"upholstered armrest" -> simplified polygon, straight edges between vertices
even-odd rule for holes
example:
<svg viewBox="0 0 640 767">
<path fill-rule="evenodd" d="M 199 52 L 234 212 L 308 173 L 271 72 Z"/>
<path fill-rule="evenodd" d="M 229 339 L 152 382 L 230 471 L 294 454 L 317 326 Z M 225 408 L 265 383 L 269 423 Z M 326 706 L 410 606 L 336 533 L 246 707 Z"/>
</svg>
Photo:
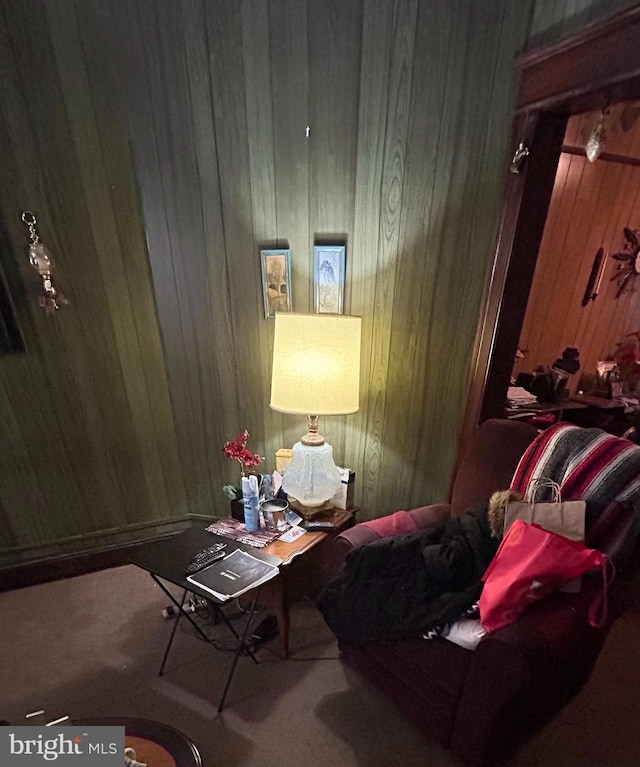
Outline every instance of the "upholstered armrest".
<svg viewBox="0 0 640 767">
<path fill-rule="evenodd" d="M 351 550 L 360 546 L 376 541 L 389 535 L 374 529 L 365 523 L 358 523 L 340 534 L 332 541 L 330 556 L 325 568 L 325 573 L 330 576 L 337 571 L 344 561 Z M 446 504 L 434 504 L 416 508 L 406 512 L 410 516 L 417 530 L 438 525 L 450 516 L 450 506 Z M 400 514 L 405 514 L 405 512 L 396 512 Z M 382 522 L 385 518 L 376 521 Z M 409 531 L 408 527 L 404 532 Z"/>
<path fill-rule="evenodd" d="M 415 508 L 409 511 L 409 513 L 416 523 L 419 529 L 435 526 L 443 522 L 451 516 L 451 504 L 439 503 Z"/>
<path fill-rule="evenodd" d="M 490 751 L 489 744 L 503 741 L 509 747 L 511 717 L 525 699 L 533 728 L 549 715 L 549 700 L 556 699 L 558 710 L 587 680 L 605 640 L 608 628 L 594 629 L 588 624 L 588 612 L 592 599 L 601 587 L 600 576 L 584 576 L 581 594 L 557 593 L 528 608 L 516 622 L 484 637 L 476 648 L 463 691 L 452 736 L 452 749 L 470 764 L 480 763 L 478 755 Z M 540 720 L 536 722 L 535 711 L 539 712 Z"/>
</svg>

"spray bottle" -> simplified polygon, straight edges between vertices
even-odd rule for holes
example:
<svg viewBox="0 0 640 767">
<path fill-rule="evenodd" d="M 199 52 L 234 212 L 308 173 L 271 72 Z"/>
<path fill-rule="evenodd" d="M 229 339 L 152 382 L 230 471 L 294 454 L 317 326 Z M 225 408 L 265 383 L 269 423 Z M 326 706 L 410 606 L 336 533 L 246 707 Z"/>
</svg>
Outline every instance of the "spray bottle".
<svg viewBox="0 0 640 767">
<path fill-rule="evenodd" d="M 242 486 L 244 510 L 244 519 L 246 528 L 248 532 L 254 532 L 258 531 L 260 527 L 259 506 L 259 492 L 258 479 L 256 475 L 249 475 L 251 476 L 242 478 Z"/>
</svg>

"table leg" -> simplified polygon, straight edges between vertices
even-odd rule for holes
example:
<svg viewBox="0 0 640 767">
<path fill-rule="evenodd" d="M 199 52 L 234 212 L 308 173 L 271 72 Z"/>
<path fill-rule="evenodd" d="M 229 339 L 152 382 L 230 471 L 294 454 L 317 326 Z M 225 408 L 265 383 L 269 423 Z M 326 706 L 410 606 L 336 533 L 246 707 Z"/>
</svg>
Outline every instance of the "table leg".
<svg viewBox="0 0 640 767">
<path fill-rule="evenodd" d="M 255 595 L 252 602 L 242 635 L 239 640 L 238 645 L 231 668 L 229 672 L 224 690 L 218 708 L 218 714 L 222 711 L 224 704 L 240 654 L 247 648 L 245 643 L 247 634 L 254 615 L 260 591 L 260 586 L 255 591 Z M 251 656 L 253 659 L 253 652 Z M 257 661 L 254 657 L 256 663 Z"/>
<path fill-rule="evenodd" d="M 152 574 L 151 576 L 156 583 L 163 591 L 171 601 L 178 608 L 178 614 L 175 622 L 168 642 L 165 651 L 159 672 L 159 675 L 162 676 L 168 655 L 174 639 L 179 620 L 184 616 L 195 628 L 205 641 L 210 642 L 210 640 L 200 627 L 183 608 L 187 590 L 183 590 L 182 598 L 179 602 L 156 576 Z"/>
<path fill-rule="evenodd" d="M 207 643 L 213 644 L 208 636 L 203 632 L 201 628 L 193 619 L 190 614 L 183 610 L 184 601 L 188 592 L 184 589 L 180 603 L 164 585 L 158 577 L 151 573 L 152 578 L 176 607 L 178 611 L 177 617 L 172 629 L 165 651 L 159 672 L 159 676 L 163 675 L 164 669 L 175 635 L 179 621 L 184 616 Z M 218 617 L 220 617 L 230 630 L 238 642 L 241 651 L 244 650 L 249 654 L 254 663 L 258 664 L 258 661 L 250 647 L 245 645 L 243 640 L 238 634 L 227 618 L 224 612 L 217 604 L 210 602 Z M 243 638 L 246 634 L 248 623 L 247 622 L 243 634 Z"/>
<path fill-rule="evenodd" d="M 265 605 L 274 611 L 277 621 L 280 642 L 283 658 L 289 658 L 289 645 L 290 623 L 289 601 L 287 597 L 287 591 L 284 579 L 281 575 L 276 578 L 269 581 L 263 585 L 263 601 Z"/>
</svg>

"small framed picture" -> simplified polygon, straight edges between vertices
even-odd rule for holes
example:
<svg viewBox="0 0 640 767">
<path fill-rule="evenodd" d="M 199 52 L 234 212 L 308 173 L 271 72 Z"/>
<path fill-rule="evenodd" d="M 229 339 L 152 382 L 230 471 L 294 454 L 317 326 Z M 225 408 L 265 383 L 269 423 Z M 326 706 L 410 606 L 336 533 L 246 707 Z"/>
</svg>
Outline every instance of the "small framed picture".
<svg viewBox="0 0 640 767">
<path fill-rule="evenodd" d="M 331 313 L 342 314 L 344 310 L 345 264 L 345 246 L 314 246 L 314 312 L 319 313 Z"/>
<path fill-rule="evenodd" d="M 265 319 L 273 319 L 276 312 L 292 312 L 291 295 L 291 250 L 261 250 L 262 277 Z"/>
</svg>

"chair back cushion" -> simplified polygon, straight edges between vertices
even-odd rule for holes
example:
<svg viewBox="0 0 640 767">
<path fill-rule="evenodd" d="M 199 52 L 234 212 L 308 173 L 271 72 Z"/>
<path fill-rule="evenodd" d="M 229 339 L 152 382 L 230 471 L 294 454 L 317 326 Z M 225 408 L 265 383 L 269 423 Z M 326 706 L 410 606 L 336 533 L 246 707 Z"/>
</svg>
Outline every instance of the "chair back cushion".
<svg viewBox="0 0 640 767">
<path fill-rule="evenodd" d="M 451 496 L 452 515 L 457 516 L 464 513 L 471 506 L 479 502 L 487 502 L 494 491 L 509 489 L 516 468 L 525 451 L 539 432 L 530 424 L 504 419 L 489 419 L 480 425 L 464 450 L 456 473 Z"/>
</svg>

